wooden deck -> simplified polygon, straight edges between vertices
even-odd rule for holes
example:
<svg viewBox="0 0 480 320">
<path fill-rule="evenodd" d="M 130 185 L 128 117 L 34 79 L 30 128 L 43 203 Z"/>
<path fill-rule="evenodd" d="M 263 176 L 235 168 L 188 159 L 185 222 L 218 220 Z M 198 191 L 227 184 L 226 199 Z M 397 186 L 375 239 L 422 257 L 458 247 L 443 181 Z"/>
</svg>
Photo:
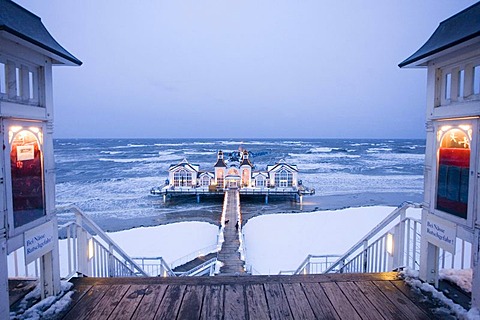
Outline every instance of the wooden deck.
<svg viewBox="0 0 480 320">
<path fill-rule="evenodd" d="M 377 274 L 342 274 L 291 276 L 229 276 L 177 278 L 76 278 L 72 280 L 76 292 L 69 308 L 64 315 L 64 319 L 247 319 L 429 319 L 435 317 L 416 299 L 415 295 L 405 283 L 397 277 L 397 273 L 379 273 Z"/>
</svg>

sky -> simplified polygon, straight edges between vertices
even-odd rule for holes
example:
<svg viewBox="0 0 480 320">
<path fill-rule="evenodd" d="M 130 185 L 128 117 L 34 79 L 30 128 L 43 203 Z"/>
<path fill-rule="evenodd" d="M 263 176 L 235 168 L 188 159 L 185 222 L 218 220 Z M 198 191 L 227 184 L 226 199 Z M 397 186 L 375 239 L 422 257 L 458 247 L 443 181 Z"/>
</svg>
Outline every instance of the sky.
<svg viewBox="0 0 480 320">
<path fill-rule="evenodd" d="M 84 64 L 79 67 L 58 66 L 54 71 L 55 138 L 425 138 L 426 69 L 399 69 L 398 64 L 416 51 L 432 34 L 440 22 L 476 2 L 465 0 L 353 0 L 349 1 L 291 0 L 193 0 L 187 1 L 145 0 L 138 1 L 110 0 L 95 1 L 51 0 L 47 1 L 17 0 L 19 4 L 38 15 L 56 40 Z"/>
</svg>

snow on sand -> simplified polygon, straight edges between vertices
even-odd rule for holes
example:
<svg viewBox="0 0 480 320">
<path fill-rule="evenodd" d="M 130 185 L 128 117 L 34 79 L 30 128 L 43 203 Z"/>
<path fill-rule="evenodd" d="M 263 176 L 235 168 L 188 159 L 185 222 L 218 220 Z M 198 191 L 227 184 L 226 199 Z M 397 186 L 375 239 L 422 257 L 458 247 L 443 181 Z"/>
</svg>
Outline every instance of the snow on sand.
<svg viewBox="0 0 480 320">
<path fill-rule="evenodd" d="M 357 242 L 394 210 L 394 207 L 376 206 L 370 207 L 351 208 L 333 211 L 322 211 L 298 214 L 281 214 L 258 216 L 248 221 L 243 229 L 247 251 L 247 263 L 253 266 L 253 274 L 277 274 L 282 271 L 296 270 L 308 254 L 342 254 Z M 421 210 L 415 209 L 409 209 L 406 214 L 419 214 Z"/>
</svg>

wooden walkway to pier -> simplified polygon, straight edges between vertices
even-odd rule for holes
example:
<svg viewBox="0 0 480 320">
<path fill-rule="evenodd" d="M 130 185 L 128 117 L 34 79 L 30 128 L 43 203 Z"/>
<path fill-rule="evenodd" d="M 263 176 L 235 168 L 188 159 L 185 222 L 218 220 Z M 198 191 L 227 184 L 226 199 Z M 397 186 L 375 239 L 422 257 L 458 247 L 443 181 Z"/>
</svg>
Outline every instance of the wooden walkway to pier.
<svg viewBox="0 0 480 320">
<path fill-rule="evenodd" d="M 64 315 L 64 319 L 243 319 L 429 319 L 436 318 L 431 312 L 408 286 L 394 272 L 371 274 L 345 274 L 278 276 L 245 276 L 146 278 L 72 278 L 76 292 L 68 309 Z"/>
<path fill-rule="evenodd" d="M 224 229 L 224 241 L 217 258 L 224 264 L 220 269 L 220 275 L 240 275 L 245 273 L 244 266 L 244 261 L 241 260 L 238 250 L 240 245 L 238 229 L 236 224 L 240 215 L 239 197 L 239 193 L 238 189 L 230 189 L 225 193 L 224 206 L 224 213 L 226 222 Z"/>
</svg>

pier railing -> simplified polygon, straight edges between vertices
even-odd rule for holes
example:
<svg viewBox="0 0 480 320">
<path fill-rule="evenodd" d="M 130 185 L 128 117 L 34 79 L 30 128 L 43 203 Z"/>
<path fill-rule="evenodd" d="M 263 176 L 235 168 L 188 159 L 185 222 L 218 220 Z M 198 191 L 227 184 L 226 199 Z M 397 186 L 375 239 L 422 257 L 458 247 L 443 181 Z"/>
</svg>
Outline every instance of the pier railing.
<svg viewBox="0 0 480 320">
<path fill-rule="evenodd" d="M 69 211 L 75 213 L 75 221 L 70 222 L 59 226 L 59 234 L 65 236 L 63 249 L 60 249 L 60 254 L 66 254 L 66 257 L 60 257 L 63 265 L 67 259 L 67 274 L 63 277 L 68 278 L 77 275 L 82 275 L 92 277 L 119 277 L 142 276 L 149 276 L 146 272 L 108 236 L 96 223 L 87 216 L 76 206 L 65 207 L 57 208 L 57 211 Z"/>
<path fill-rule="evenodd" d="M 419 270 L 421 232 L 422 228 L 420 220 L 414 217 L 407 217 L 406 213 L 409 208 L 421 208 L 421 205 L 407 202 L 397 208 L 372 230 L 345 253 L 332 262 L 331 255 L 308 256 L 294 273 L 298 274 L 321 273 L 351 273 L 384 272 L 405 268 Z M 451 268 L 463 269 L 471 267 L 471 243 L 462 238 L 457 238 L 457 254 L 454 255 L 440 248 L 438 265 L 440 269 Z M 323 261 L 318 264 L 318 260 Z"/>
</svg>

